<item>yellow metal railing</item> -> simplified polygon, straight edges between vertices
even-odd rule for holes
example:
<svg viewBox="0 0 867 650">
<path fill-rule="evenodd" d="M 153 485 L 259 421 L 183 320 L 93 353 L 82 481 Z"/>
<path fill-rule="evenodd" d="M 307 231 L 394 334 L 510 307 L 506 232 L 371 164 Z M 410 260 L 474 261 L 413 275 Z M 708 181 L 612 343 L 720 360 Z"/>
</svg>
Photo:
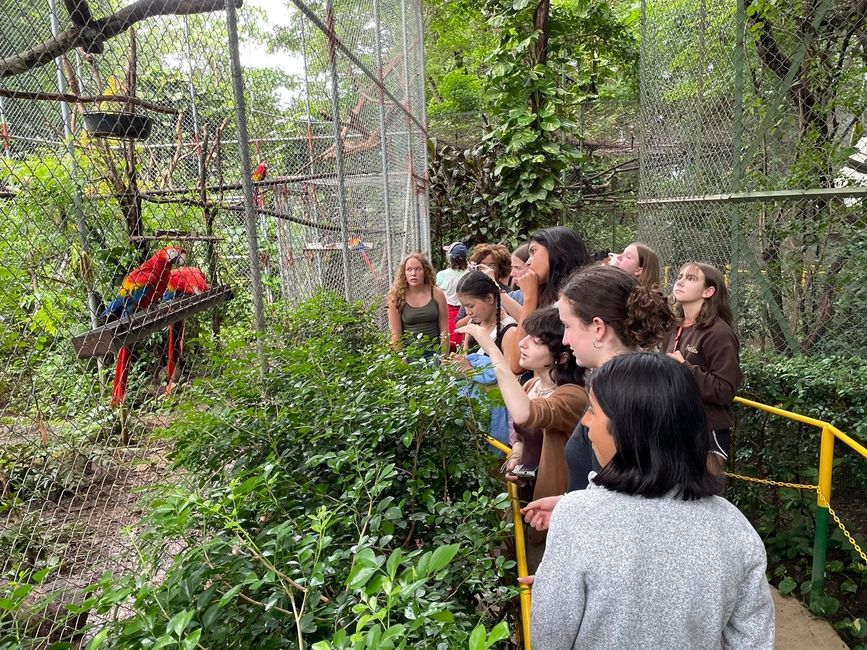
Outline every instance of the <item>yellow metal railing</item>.
<svg viewBox="0 0 867 650">
<path fill-rule="evenodd" d="M 815 489 L 817 493 L 817 511 L 816 515 L 811 583 L 811 598 L 815 599 L 824 592 L 824 578 L 828 539 L 829 513 L 832 517 L 867 565 L 867 557 L 848 532 L 830 506 L 831 497 L 834 448 L 835 440 L 839 440 L 867 459 L 867 447 L 859 443 L 830 423 L 744 398 L 735 397 L 736 403 L 821 429 L 818 486 L 800 486 L 796 487 Z M 761 480 L 735 475 L 729 475 L 735 478 L 765 482 L 773 485 L 778 482 Z"/>
<path fill-rule="evenodd" d="M 830 514 L 867 565 L 867 556 L 848 532 L 830 506 L 835 439 L 840 440 L 867 460 L 867 448 L 831 424 L 820 420 L 737 396 L 735 402 L 745 406 L 815 427 L 821 430 L 818 485 L 806 485 L 787 483 L 727 473 L 732 478 L 758 482 L 776 486 L 803 489 L 814 489 L 817 493 L 817 509 L 811 586 L 813 599 L 824 591 L 824 576 L 827 551 L 829 518 Z M 523 523 L 516 485 L 507 481 L 507 489 L 513 512 L 516 557 L 518 578 L 526 577 L 528 573 Z M 520 594 L 520 601 L 524 646 L 525 650 L 531 650 L 530 625 L 531 589 L 522 584 Z M 511 452 L 510 448 L 493 438 L 487 436 L 487 443 L 507 455 Z"/>
<path fill-rule="evenodd" d="M 528 570 L 524 535 L 523 520 L 521 514 L 521 507 L 517 491 L 517 486 L 511 482 L 507 482 L 507 489 L 511 504 L 513 515 L 516 558 L 518 577 L 522 578 L 528 576 Z M 520 585 L 520 601 L 523 643 L 524 650 L 531 650 L 530 631 L 530 619 L 531 591 L 528 586 Z M 511 452 L 510 448 L 492 437 L 487 437 L 487 443 L 508 456 Z"/>
</svg>

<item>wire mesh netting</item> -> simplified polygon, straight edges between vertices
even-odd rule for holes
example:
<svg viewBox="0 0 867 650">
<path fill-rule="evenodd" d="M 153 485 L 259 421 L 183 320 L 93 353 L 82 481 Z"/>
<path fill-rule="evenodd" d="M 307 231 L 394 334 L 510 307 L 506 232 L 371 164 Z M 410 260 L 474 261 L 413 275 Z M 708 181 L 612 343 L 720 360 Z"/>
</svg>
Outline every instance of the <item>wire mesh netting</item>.
<svg viewBox="0 0 867 650">
<path fill-rule="evenodd" d="M 581 172 L 571 183 L 566 195 L 562 222 L 580 233 L 592 251 L 620 252 L 634 239 L 638 164 L 638 106 L 637 102 L 608 99 L 589 101 L 581 104 L 578 115 L 580 141 L 575 144 L 588 156 L 586 161 Z"/>
<path fill-rule="evenodd" d="M 758 348 L 785 352 L 842 353 L 863 349 L 865 342 L 856 314 L 863 304 L 855 294 L 864 282 L 864 267 L 855 251 L 862 247 L 865 222 L 862 200 L 867 182 L 863 162 L 867 141 L 863 138 L 867 103 L 861 46 L 853 43 L 847 26 L 864 19 L 849 3 L 828 1 L 812 6 L 794 4 L 778 10 L 699 2 L 675 6 L 646 2 L 642 57 L 642 158 L 639 207 L 641 236 L 659 250 L 662 259 L 672 270 L 688 260 L 704 260 L 727 271 L 739 317 L 742 339 Z"/>
<path fill-rule="evenodd" d="M 851 3 L 833 0 L 810 3 L 712 3 L 699 0 L 676 4 L 644 0 L 641 51 L 641 159 L 638 210 L 638 235 L 659 253 L 664 266 L 664 289 L 668 292 L 681 264 L 701 260 L 726 271 L 742 347 L 757 355 L 863 356 L 866 341 L 863 327 L 865 268 L 863 254 L 867 221 L 863 200 L 867 196 L 865 48 L 852 37 L 864 24 L 864 11 Z M 818 432 L 813 428 L 750 414 L 741 419 L 735 446 L 737 470 L 779 480 L 814 483 Z M 842 449 L 835 471 L 836 498 L 831 500 L 864 540 L 863 494 L 867 473 L 863 457 Z M 766 501 L 757 511 L 778 514 L 777 524 L 789 514 L 792 501 L 816 502 L 813 494 L 767 496 L 766 488 L 744 487 Z M 809 529 L 805 522 L 794 521 L 794 528 Z"/>
<path fill-rule="evenodd" d="M 4 359 L 0 385 L 0 583 L 4 590 L 53 565 L 54 573 L 27 597 L 34 603 L 48 591 L 64 594 L 20 624 L 34 644 L 68 637 L 70 620 L 58 614 L 65 604 L 85 599 L 83 589 L 107 570 L 132 573 L 137 565 L 132 528 L 141 514 L 142 487 L 157 483 L 166 467 L 165 450 L 151 435 L 172 417 L 164 395 L 220 368 L 207 364 L 207 353 L 231 328 L 268 329 L 275 326 L 262 316 L 271 302 L 298 302 L 322 287 L 370 303 L 385 293 L 402 254 L 428 247 L 423 59 L 420 2 L 389 0 L 299 3 L 251 2 L 236 10 L 217 0 L 44 2 L 3 2 L 0 7 L 0 337 Z"/>
</svg>

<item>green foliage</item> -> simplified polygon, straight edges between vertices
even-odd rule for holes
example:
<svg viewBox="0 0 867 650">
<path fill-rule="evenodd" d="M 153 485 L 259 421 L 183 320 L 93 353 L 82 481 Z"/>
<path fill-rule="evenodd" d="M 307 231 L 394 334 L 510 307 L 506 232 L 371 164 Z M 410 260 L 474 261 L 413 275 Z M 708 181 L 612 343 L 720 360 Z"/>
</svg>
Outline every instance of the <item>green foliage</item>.
<svg viewBox="0 0 867 650">
<path fill-rule="evenodd" d="M 281 319 L 282 333 L 268 344 L 270 371 L 264 384 L 259 381 L 254 345 L 242 330 L 236 339 L 230 329 L 223 349 L 206 349 L 207 356 L 225 371 L 187 391 L 175 407 L 178 416 L 163 434 L 174 446 L 173 464 L 185 483 L 167 487 L 152 504 L 141 539 L 140 557 L 151 560 L 136 577 L 104 582 L 97 610 L 104 613 L 129 599 L 134 614 L 101 630 L 93 647 L 291 647 L 340 648 L 491 647 L 508 636 L 503 606 L 517 592 L 501 582 L 514 564 L 495 551 L 510 530 L 502 513 L 509 503 L 490 473 L 492 459 L 470 408 L 446 368 L 421 363 L 409 364 L 389 349 L 369 310 L 324 293 Z"/>
<path fill-rule="evenodd" d="M 468 0 L 435 0 L 424 3 L 425 21 L 425 70 L 427 81 L 428 115 L 433 117 L 446 113 L 473 113 L 477 116 L 484 104 L 485 60 L 495 46 L 496 36 L 486 25 L 485 18 L 479 3 Z"/>
<path fill-rule="evenodd" d="M 535 2 L 488 2 L 483 9 L 488 22 L 482 29 L 497 36 L 481 65 L 475 58 L 482 47 L 472 49 L 472 56 L 456 51 L 455 57 L 474 60 L 473 65 L 454 65 L 430 81 L 434 87 L 431 114 L 475 110 L 479 70 L 484 69 L 484 102 L 490 125 L 482 141 L 464 149 L 433 140 L 429 150 L 434 238 L 445 242 L 460 239 L 469 243 L 493 240 L 515 246 L 531 231 L 560 221 L 566 187 L 583 186 L 582 172 L 589 159 L 576 145 L 580 137 L 578 117 L 581 102 L 598 97 L 619 97 L 630 94 L 624 87 L 635 89 L 637 48 L 634 32 L 637 14 L 634 7 L 578 2 L 553 3 L 547 28 L 535 27 Z M 479 17 L 459 2 L 455 8 L 435 7 L 438 24 L 448 24 L 465 17 L 465 24 L 475 25 Z M 605 162 L 592 161 L 591 167 Z"/>
<path fill-rule="evenodd" d="M 863 444 L 867 441 L 867 361 L 856 358 L 830 357 L 818 359 L 803 356 L 791 358 L 746 353 L 743 360 L 746 382 L 740 395 L 831 423 Z M 768 555 L 769 577 L 782 593 L 796 595 L 809 601 L 811 587 L 810 576 L 817 495 L 811 490 L 776 489 L 735 480 L 730 486 L 729 496 L 748 517 L 764 540 Z M 817 484 L 820 431 L 814 427 L 795 423 L 751 409 L 737 408 L 734 472 L 786 482 Z M 867 568 L 832 521 L 829 539 L 829 560 L 826 566 L 826 594 L 813 603 L 814 613 L 830 618 L 844 636 L 854 640 L 860 625 L 855 623 L 867 590 Z M 867 484 L 867 460 L 842 444 L 836 444 L 831 503 L 844 523 L 862 544 L 867 536 L 867 513 L 863 499 L 863 486 Z"/>
</svg>

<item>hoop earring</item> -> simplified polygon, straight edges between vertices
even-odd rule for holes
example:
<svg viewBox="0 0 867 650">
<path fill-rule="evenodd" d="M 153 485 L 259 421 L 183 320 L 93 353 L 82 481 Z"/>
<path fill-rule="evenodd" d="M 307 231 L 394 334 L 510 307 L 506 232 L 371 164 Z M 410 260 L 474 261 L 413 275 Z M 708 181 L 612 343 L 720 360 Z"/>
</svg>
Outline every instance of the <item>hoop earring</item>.
<svg viewBox="0 0 867 650">
<path fill-rule="evenodd" d="M 600 342 L 594 339 L 594 340 L 592 343 L 594 349 L 601 349 L 603 348 L 603 344 Z M 596 344 L 599 343 L 598 345 Z"/>
</svg>

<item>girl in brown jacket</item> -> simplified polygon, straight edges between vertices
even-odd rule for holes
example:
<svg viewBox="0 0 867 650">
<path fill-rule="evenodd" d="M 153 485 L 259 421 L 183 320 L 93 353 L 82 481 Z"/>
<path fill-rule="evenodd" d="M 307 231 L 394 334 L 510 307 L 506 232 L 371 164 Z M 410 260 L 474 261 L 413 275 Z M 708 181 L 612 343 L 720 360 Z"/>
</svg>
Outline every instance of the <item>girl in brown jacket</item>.
<svg viewBox="0 0 867 650">
<path fill-rule="evenodd" d="M 670 356 L 686 366 L 697 381 L 705 409 L 711 441 L 712 466 L 721 471 L 729 453 L 732 424 L 731 404 L 743 380 L 739 362 L 739 342 L 733 328 L 733 316 L 723 275 L 719 270 L 708 264 L 692 262 L 681 267 L 673 287 L 674 309 L 680 325 L 668 336 L 663 349 Z"/>
<path fill-rule="evenodd" d="M 517 482 L 519 478 L 511 473 L 517 465 L 538 465 L 535 481 L 519 485 L 519 497 L 524 501 L 565 493 L 569 481 L 564 451 L 565 445 L 587 406 L 587 394 L 584 388 L 584 369 L 578 366 L 569 348 L 562 343 L 563 327 L 556 308 L 550 307 L 533 312 L 525 321 L 526 336 L 519 342 L 521 366 L 534 372 L 534 377 L 522 387 L 495 343 L 483 328 L 470 324 L 460 330 L 473 337 L 491 359 L 504 402 L 515 426 L 517 439 L 505 464 L 506 478 Z M 546 532 L 527 529 L 527 550 L 528 568 L 531 574 L 542 559 Z"/>
</svg>

